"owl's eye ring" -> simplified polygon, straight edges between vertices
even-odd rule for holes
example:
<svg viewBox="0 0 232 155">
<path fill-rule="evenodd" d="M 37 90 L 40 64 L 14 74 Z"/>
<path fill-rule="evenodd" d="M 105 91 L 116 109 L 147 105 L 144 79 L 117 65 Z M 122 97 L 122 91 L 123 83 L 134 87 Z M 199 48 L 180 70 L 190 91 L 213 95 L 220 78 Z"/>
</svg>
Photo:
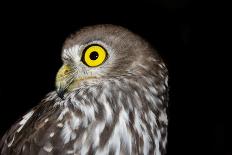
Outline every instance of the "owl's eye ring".
<svg viewBox="0 0 232 155">
<path fill-rule="evenodd" d="M 107 58 L 108 53 L 107 52 L 105 48 L 98 44 L 92 44 L 88 46 L 83 50 L 83 52 L 81 60 L 84 64 L 90 67 L 96 67 L 100 65 L 105 62 L 105 61 Z"/>
</svg>

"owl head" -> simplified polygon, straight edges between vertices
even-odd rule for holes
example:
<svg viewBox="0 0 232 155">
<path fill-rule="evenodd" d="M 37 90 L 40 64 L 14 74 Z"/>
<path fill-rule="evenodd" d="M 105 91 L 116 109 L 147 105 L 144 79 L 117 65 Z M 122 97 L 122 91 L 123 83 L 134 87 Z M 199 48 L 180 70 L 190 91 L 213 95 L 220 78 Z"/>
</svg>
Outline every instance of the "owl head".
<svg viewBox="0 0 232 155">
<path fill-rule="evenodd" d="M 150 46 L 147 42 L 137 35 L 131 32 L 125 28 L 119 26 L 109 25 L 95 25 L 97 26 L 86 27 L 75 33 L 70 36 L 65 42 L 62 51 L 62 55 L 63 65 L 58 72 L 56 78 L 56 85 L 58 94 L 62 97 L 65 92 L 74 90 L 85 84 L 89 85 L 98 83 L 111 78 L 119 78 L 123 76 L 127 76 L 131 75 L 135 76 L 139 76 L 153 69 L 151 64 L 160 59 L 154 50 Z"/>
</svg>

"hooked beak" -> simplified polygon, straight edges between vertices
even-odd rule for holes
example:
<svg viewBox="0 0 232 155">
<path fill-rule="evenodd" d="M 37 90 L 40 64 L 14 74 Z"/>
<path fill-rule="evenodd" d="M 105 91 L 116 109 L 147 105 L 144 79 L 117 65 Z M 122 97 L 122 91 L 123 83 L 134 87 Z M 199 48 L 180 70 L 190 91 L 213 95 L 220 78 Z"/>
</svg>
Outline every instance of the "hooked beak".
<svg viewBox="0 0 232 155">
<path fill-rule="evenodd" d="M 74 79 L 74 75 L 72 69 L 69 65 L 63 65 L 59 70 L 56 76 L 56 91 L 58 95 L 62 100 L 63 98 L 65 93 L 68 89 L 71 83 L 72 83 Z"/>
</svg>

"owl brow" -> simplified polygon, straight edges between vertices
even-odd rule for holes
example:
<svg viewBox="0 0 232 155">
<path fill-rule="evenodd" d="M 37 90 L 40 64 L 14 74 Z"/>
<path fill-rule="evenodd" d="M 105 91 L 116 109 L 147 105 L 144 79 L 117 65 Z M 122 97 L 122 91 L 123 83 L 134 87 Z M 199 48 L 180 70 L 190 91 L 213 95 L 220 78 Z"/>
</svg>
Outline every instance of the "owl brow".
<svg viewBox="0 0 232 155">
<path fill-rule="evenodd" d="M 79 50 L 80 46 L 79 45 L 75 45 L 71 47 L 63 50 L 62 60 L 67 61 L 68 61 L 68 62 L 73 60 L 74 56 L 73 54 L 77 54 Z"/>
<path fill-rule="evenodd" d="M 93 38 L 84 43 L 85 45 L 94 44 L 99 43 L 97 42 L 102 42 L 99 38 L 93 39 Z"/>
<path fill-rule="evenodd" d="M 77 51 L 78 51 L 80 46 L 79 45 L 75 45 L 71 47 L 63 50 L 65 51 L 63 52 L 67 53 L 71 53 Z"/>
</svg>

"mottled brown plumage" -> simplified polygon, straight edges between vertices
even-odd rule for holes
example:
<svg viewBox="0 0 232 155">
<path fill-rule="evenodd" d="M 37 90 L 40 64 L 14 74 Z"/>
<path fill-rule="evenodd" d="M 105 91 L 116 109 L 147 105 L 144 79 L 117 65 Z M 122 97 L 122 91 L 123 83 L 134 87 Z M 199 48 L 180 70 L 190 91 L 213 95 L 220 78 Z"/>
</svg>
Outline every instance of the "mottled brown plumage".
<svg viewBox="0 0 232 155">
<path fill-rule="evenodd" d="M 40 104 L 34 108 L 13 126 L 4 136 L 0 144 L 1 154 L 53 154 L 57 155 L 66 154 L 79 154 L 83 155 L 88 154 L 105 155 L 109 154 L 122 155 L 146 155 L 150 154 L 161 155 L 165 153 L 167 138 L 167 126 L 168 124 L 166 111 L 168 104 L 168 79 L 167 70 L 162 60 L 154 49 L 145 41 L 140 37 L 122 27 L 110 25 L 98 25 L 87 27 L 77 32 L 65 41 L 62 52 L 62 58 L 65 66 L 58 72 L 56 87 L 57 85 L 57 91 L 50 92 Z M 97 67 L 90 67 L 83 62 L 84 56 L 89 46 L 96 46 L 95 50 L 99 49 L 107 52 L 107 57 Z M 93 65 L 101 56 L 99 51 L 95 56 Z"/>
</svg>

